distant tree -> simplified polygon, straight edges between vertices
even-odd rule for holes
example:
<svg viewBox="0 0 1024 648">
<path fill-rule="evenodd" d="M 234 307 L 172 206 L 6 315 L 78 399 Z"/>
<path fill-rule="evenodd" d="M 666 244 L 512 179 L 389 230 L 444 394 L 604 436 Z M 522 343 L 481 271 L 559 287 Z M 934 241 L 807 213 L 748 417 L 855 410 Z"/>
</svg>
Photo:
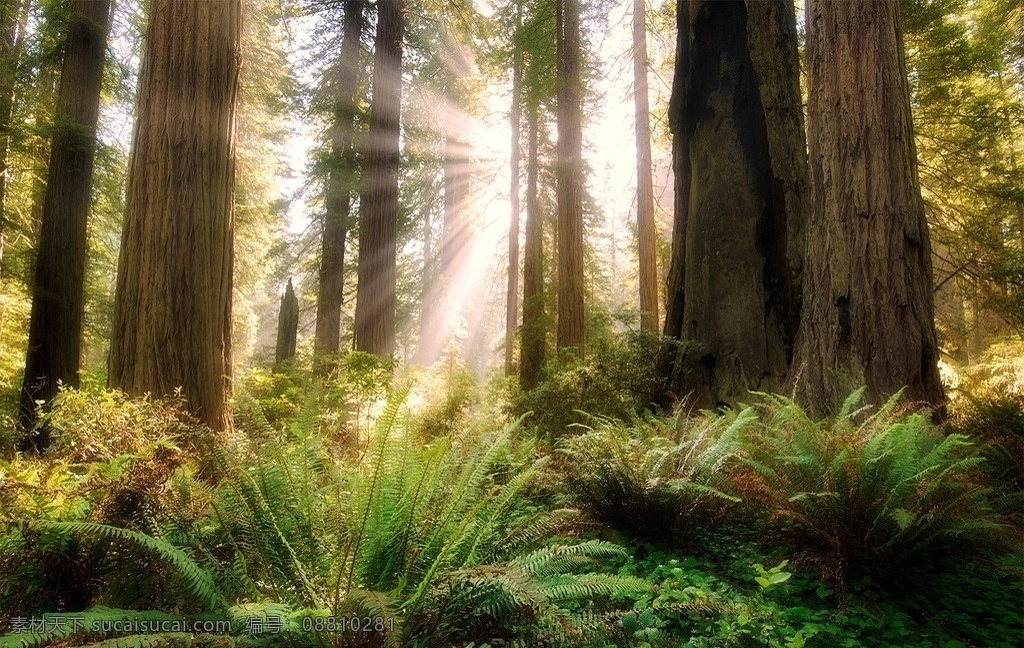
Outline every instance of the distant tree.
<svg viewBox="0 0 1024 648">
<path fill-rule="evenodd" d="M 296 352 L 299 315 L 299 304 L 290 278 L 284 294 L 281 299 L 279 313 L 275 359 L 275 364 L 280 364 L 293 357 Z"/>
<path fill-rule="evenodd" d="M 658 300 L 656 234 L 654 216 L 654 199 L 650 134 L 650 112 L 648 96 L 646 26 L 646 0 L 633 0 L 633 43 L 634 103 L 637 160 L 637 212 L 640 324 L 642 330 L 657 331 L 660 321 Z"/>
<path fill-rule="evenodd" d="M 375 40 L 369 143 L 367 162 L 367 215 L 360 221 L 357 297 L 355 316 L 355 349 L 386 357 L 395 352 L 396 284 L 396 242 L 397 238 L 400 125 L 402 86 L 402 58 L 405 0 L 379 0 L 378 5 L 377 28 Z"/>
<path fill-rule="evenodd" d="M 27 15 L 29 0 L 0 0 L 0 272 L 2 268 L 6 232 L 8 225 L 5 214 L 7 178 L 8 153 L 13 125 L 11 121 L 15 96 L 15 82 L 18 63 L 20 59 L 25 29 L 25 16 Z"/>
<path fill-rule="evenodd" d="M 344 5 L 343 32 L 342 41 L 336 64 L 337 73 L 333 83 L 333 110 L 329 132 L 331 160 L 326 182 L 325 207 L 314 347 L 316 354 L 335 352 L 340 348 L 341 309 L 343 296 L 345 251 L 352 199 L 355 190 L 353 172 L 356 164 L 354 140 L 362 23 L 362 2 L 358 0 L 345 0 Z"/>
<path fill-rule="evenodd" d="M 866 384 L 870 400 L 877 404 L 904 386 L 906 399 L 942 407 L 944 395 L 937 368 L 938 353 L 933 316 L 931 249 L 919 183 L 897 0 L 850 2 L 842 0 L 808 0 L 806 10 L 809 94 L 808 131 L 813 209 L 809 225 L 803 314 L 794 363 L 794 380 L 798 397 L 816 413 L 833 413 L 854 385 Z"/>
<path fill-rule="evenodd" d="M 68 5 L 69 18 L 52 141 L 32 292 L 32 307 L 19 421 L 30 432 L 36 420 L 36 401 L 49 401 L 57 394 L 58 382 L 78 387 L 84 310 L 84 281 L 87 251 L 87 224 L 91 200 L 92 179 L 104 62 L 110 17 L 110 0 L 74 0 Z M 37 450 L 45 449 L 49 442 L 48 432 L 41 430 L 39 436 L 26 439 Z"/>
<path fill-rule="evenodd" d="M 195 2 L 191 0 L 154 0 L 151 7 L 140 79 L 138 111 L 129 174 L 126 211 L 118 271 L 109 362 L 109 385 L 135 395 L 169 395 L 180 389 L 192 413 L 217 432 L 232 427 L 227 401 L 230 392 L 234 157 L 234 118 L 240 62 L 242 0 Z"/>
<path fill-rule="evenodd" d="M 527 158 L 526 214 L 523 271 L 523 290 L 522 323 L 520 331 L 520 364 L 519 368 L 520 384 L 523 389 L 531 389 L 539 383 L 546 354 L 546 342 L 547 320 L 545 311 L 543 232 L 542 213 L 540 203 L 538 180 L 539 163 L 538 154 L 538 136 L 539 122 L 538 105 L 534 100 L 527 104 L 527 123 L 528 135 Z"/>
<path fill-rule="evenodd" d="M 516 51 L 513 55 L 513 76 L 510 119 L 511 124 L 510 197 L 511 215 L 509 235 L 508 281 L 506 303 L 505 366 L 505 376 L 514 375 L 515 342 L 517 335 L 519 284 L 519 244 L 521 207 L 520 198 L 521 137 L 522 97 L 522 52 Z M 517 6 L 517 27 L 520 25 Z"/>
<path fill-rule="evenodd" d="M 556 0 L 557 100 L 558 147 L 556 174 L 557 178 L 558 248 L 558 304 L 557 343 L 559 348 L 569 350 L 577 356 L 582 356 L 585 348 L 584 300 L 585 284 L 583 261 L 583 199 L 582 110 L 581 43 L 579 0 Z"/>
<path fill-rule="evenodd" d="M 676 182 L 675 222 L 664 334 L 682 342 L 677 353 L 668 350 L 660 365 L 677 397 L 692 396 L 690 403 L 705 406 L 736 402 L 748 396 L 749 390 L 777 390 L 783 386 L 799 321 L 806 182 L 806 164 L 798 74 L 795 19 L 791 5 L 784 0 L 753 0 L 748 2 L 684 1 L 677 2 L 679 37 L 670 113 Z"/>
</svg>

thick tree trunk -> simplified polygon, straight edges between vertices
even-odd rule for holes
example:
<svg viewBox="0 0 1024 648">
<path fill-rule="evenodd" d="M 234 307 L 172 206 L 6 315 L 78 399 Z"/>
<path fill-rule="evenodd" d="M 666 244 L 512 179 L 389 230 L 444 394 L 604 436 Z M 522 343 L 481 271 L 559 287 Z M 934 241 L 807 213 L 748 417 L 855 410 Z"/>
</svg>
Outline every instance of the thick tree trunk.
<svg viewBox="0 0 1024 648">
<path fill-rule="evenodd" d="M 514 55 L 513 68 L 512 105 L 511 118 L 511 158 L 510 171 L 511 177 L 510 192 L 511 217 L 509 233 L 508 282 L 506 305 L 505 365 L 505 376 L 512 376 L 514 372 L 515 344 L 518 318 L 520 209 L 520 147 L 522 58 L 518 52 Z"/>
<path fill-rule="evenodd" d="M 93 167 L 105 51 L 109 24 L 110 0 L 76 0 L 69 5 L 70 15 L 57 105 L 40 235 L 36 258 L 28 345 L 19 419 L 27 432 L 35 425 L 37 400 L 47 402 L 56 395 L 59 382 L 71 387 L 78 387 L 84 302 L 84 279 L 87 250 L 87 222 L 90 209 Z M 49 444 L 48 434 L 43 430 L 37 438 L 29 440 L 40 451 Z"/>
<path fill-rule="evenodd" d="M 523 291 L 523 312 L 520 333 L 520 386 L 525 390 L 533 388 L 538 384 L 545 359 L 547 321 L 545 312 L 544 281 L 543 227 L 538 184 L 538 133 L 539 123 L 538 108 L 535 102 L 531 102 L 528 109 L 528 140 L 527 163 L 526 213 L 523 271 L 524 282 Z"/>
<path fill-rule="evenodd" d="M 240 63 L 241 0 L 198 2 L 191 0 L 155 0 L 152 5 L 141 73 L 138 112 L 129 170 L 126 211 L 120 254 L 109 364 L 109 384 L 133 395 L 170 395 L 180 388 L 191 412 L 215 431 L 232 427 L 227 401 L 230 390 L 232 269 L 233 259 L 234 116 Z"/>
<path fill-rule="evenodd" d="M 288 280 L 285 293 L 282 297 L 280 305 L 275 358 L 275 364 L 279 365 L 293 357 L 296 353 L 299 312 L 299 306 L 297 297 L 294 291 L 291 279 Z"/>
<path fill-rule="evenodd" d="M 776 390 L 783 386 L 799 319 L 800 300 L 799 275 L 801 264 L 806 166 L 801 118 L 794 16 L 782 0 L 750 0 L 746 3 L 697 0 L 679 12 L 688 35 L 679 49 L 689 55 L 678 63 L 672 106 L 676 137 L 677 209 L 669 290 L 682 291 L 670 296 L 665 332 L 684 341 L 674 361 L 669 383 L 679 397 L 688 394 L 695 405 L 733 404 L 747 397 L 750 390 Z"/>
<path fill-rule="evenodd" d="M 338 72 L 334 88 L 334 111 L 330 134 L 332 165 L 328 175 L 325 193 L 325 211 L 314 343 L 314 352 L 319 355 L 338 351 L 340 346 L 341 310 L 343 301 L 345 248 L 350 216 L 351 198 L 355 189 L 353 176 L 355 164 L 354 131 L 362 23 L 361 0 L 346 0 L 344 9 L 343 37 L 337 64 Z"/>
<path fill-rule="evenodd" d="M 558 307 L 557 346 L 580 358 L 584 354 L 585 344 L 583 241 L 583 212 L 582 203 L 583 181 L 582 148 L 582 84 L 580 70 L 581 57 L 579 0 L 556 0 L 557 50 L 557 115 L 558 135 L 557 158 L 558 268 Z"/>
<path fill-rule="evenodd" d="M 404 0 L 379 0 L 376 30 L 368 160 L 367 212 L 360 225 L 357 301 L 355 317 L 355 349 L 387 357 L 395 352 L 396 269 L 396 247 L 398 200 L 402 50 L 404 26 Z"/>
<path fill-rule="evenodd" d="M 869 402 L 877 403 L 904 386 L 906 399 L 942 408 L 944 396 L 937 368 L 938 353 L 934 328 L 930 244 L 919 184 L 897 1 L 847 2 L 843 0 L 807 0 L 806 15 L 809 70 L 809 136 L 813 215 L 809 228 L 804 310 L 794 364 L 794 380 L 798 397 L 816 413 L 832 413 L 854 387 L 867 385 Z"/>
<path fill-rule="evenodd" d="M 635 130 L 637 161 L 637 207 L 640 326 L 644 331 L 657 331 L 660 320 L 659 314 L 656 254 L 656 234 L 654 216 L 654 201 L 650 136 L 650 113 L 648 95 L 646 29 L 646 0 L 633 0 L 633 55 Z"/>
</svg>

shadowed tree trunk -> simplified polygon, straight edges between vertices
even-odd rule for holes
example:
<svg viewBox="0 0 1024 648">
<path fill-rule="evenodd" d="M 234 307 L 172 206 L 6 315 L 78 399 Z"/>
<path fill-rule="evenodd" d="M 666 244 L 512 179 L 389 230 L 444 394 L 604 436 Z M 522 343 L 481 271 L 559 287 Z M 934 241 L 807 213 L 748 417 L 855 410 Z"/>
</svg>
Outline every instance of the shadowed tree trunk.
<svg viewBox="0 0 1024 648">
<path fill-rule="evenodd" d="M 375 40 L 367 177 L 367 212 L 360 225 L 357 301 L 355 316 L 355 348 L 385 358 L 395 352 L 396 271 L 396 238 L 397 232 L 401 85 L 404 0 L 379 0 L 378 5 L 377 30 Z"/>
<path fill-rule="evenodd" d="M 794 15 L 791 6 L 781 0 L 749 0 L 745 2 L 679 2 L 679 27 L 682 32 L 671 106 L 675 138 L 676 216 L 665 335 L 683 341 L 675 357 L 662 361 L 676 397 L 690 396 L 693 405 L 733 404 L 747 397 L 749 390 L 776 390 L 783 386 L 799 321 L 806 167 L 800 101 Z"/>
<path fill-rule="evenodd" d="M 510 376 L 514 374 L 515 343 L 518 318 L 519 264 L 520 182 L 520 146 L 522 63 L 521 55 L 518 51 L 514 54 L 511 123 L 511 157 L 510 172 L 511 176 L 510 195 L 511 217 L 509 236 L 508 282 L 506 306 L 505 375 Z"/>
<path fill-rule="evenodd" d="M 335 80 L 333 121 L 330 132 L 330 140 L 332 165 L 328 175 L 325 193 L 325 210 L 314 344 L 315 354 L 338 352 L 340 345 L 341 311 L 343 299 L 345 250 L 352 196 L 355 190 L 353 177 L 355 164 L 354 130 L 362 22 L 361 0 L 346 0 L 344 7 L 343 37 L 337 64 L 337 76 Z"/>
<path fill-rule="evenodd" d="M 538 189 L 538 106 L 534 100 L 528 103 L 528 140 L 527 163 L 526 213 L 523 270 L 523 312 L 520 333 L 520 386 L 525 390 L 535 387 L 539 381 L 545 359 L 546 319 L 544 299 L 544 283 L 543 226 Z"/>
<path fill-rule="evenodd" d="M 633 54 L 635 131 L 637 155 L 637 216 L 638 240 L 640 325 L 643 331 L 657 331 L 660 319 L 659 314 L 656 255 L 656 234 L 654 218 L 654 201 L 650 136 L 650 124 L 647 73 L 646 20 L 646 0 L 633 0 Z"/>
<path fill-rule="evenodd" d="M 285 293 L 282 297 L 280 305 L 275 358 L 275 364 L 279 365 L 294 356 L 296 352 L 299 314 L 299 306 L 297 297 L 294 291 L 291 279 L 288 280 Z"/>
<path fill-rule="evenodd" d="M 111 0 L 75 0 L 68 7 L 70 14 L 53 134 L 32 293 L 33 297 L 20 415 L 21 423 L 26 431 L 31 430 L 36 420 L 36 401 L 48 402 L 56 395 L 59 382 L 72 387 L 78 387 L 84 305 L 84 279 L 87 250 L 87 222 L 89 214 L 101 88 Z M 26 440 L 39 451 L 49 444 L 48 432 L 42 430 L 37 438 Z"/>
<path fill-rule="evenodd" d="M 227 401 L 230 390 L 234 145 L 234 117 L 240 60 L 241 0 L 198 2 L 191 0 L 155 0 L 152 4 L 140 79 L 138 114 L 129 169 L 126 213 L 120 253 L 109 363 L 109 385 L 133 395 L 170 395 L 180 388 L 191 412 L 215 431 L 232 427 Z"/>
<path fill-rule="evenodd" d="M 869 402 L 877 403 L 904 386 L 906 398 L 941 408 L 945 399 L 937 368 L 938 353 L 934 328 L 930 242 L 919 184 L 897 1 L 848 2 L 840 0 L 807 0 L 809 80 L 808 128 L 813 210 L 809 230 L 804 310 L 794 364 L 794 380 L 798 398 L 815 413 L 833 413 L 852 389 L 866 384 Z"/>
<path fill-rule="evenodd" d="M 579 0 L 556 0 L 557 116 L 558 134 L 557 157 L 557 189 L 556 193 L 558 220 L 558 300 L 557 345 L 578 357 L 583 357 L 585 346 L 583 240 L 583 211 L 582 118 L 580 61 L 581 57 Z"/>
</svg>

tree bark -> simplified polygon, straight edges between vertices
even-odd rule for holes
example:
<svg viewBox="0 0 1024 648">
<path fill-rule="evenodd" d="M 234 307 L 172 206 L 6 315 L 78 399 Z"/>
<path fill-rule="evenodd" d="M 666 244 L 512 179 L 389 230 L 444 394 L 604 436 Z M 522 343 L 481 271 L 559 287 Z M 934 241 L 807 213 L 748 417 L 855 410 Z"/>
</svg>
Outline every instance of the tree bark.
<svg viewBox="0 0 1024 648">
<path fill-rule="evenodd" d="M 87 224 L 91 201 L 91 191 L 102 78 L 110 16 L 110 0 L 75 0 L 69 6 L 70 14 L 56 112 L 32 292 L 33 296 L 25 371 L 22 389 L 20 420 L 26 432 L 36 423 L 36 401 L 48 402 L 57 394 L 58 383 L 78 387 L 84 305 L 84 279 L 87 251 Z M 37 450 L 44 450 L 50 441 L 47 431 L 41 430 L 39 436 L 31 440 Z"/>
<path fill-rule="evenodd" d="M 510 204 L 511 208 L 511 217 L 509 233 L 508 281 L 506 307 L 505 368 L 505 376 L 514 376 L 515 345 L 518 317 L 520 208 L 520 152 L 522 61 L 522 55 L 517 51 L 513 59 L 513 74 L 511 122 Z"/>
<path fill-rule="evenodd" d="M 637 164 L 637 207 L 640 329 L 647 331 L 657 331 L 660 320 L 658 297 L 656 251 L 656 233 L 654 217 L 654 201 L 650 136 L 650 113 L 648 95 L 646 29 L 646 0 L 633 0 L 633 54 L 635 129 Z"/>
<path fill-rule="evenodd" d="M 807 0 L 806 13 L 809 78 L 808 129 L 813 210 L 809 230 L 804 312 L 796 351 L 794 380 L 798 398 L 816 413 L 833 413 L 852 389 L 866 384 L 869 402 L 878 403 L 905 386 L 905 398 L 942 409 L 944 398 L 937 367 L 938 353 L 934 328 L 930 242 L 919 184 L 897 1 L 847 2 L 840 0 Z"/>
<path fill-rule="evenodd" d="M 291 279 L 289 279 L 280 305 L 275 358 L 275 364 L 279 365 L 293 357 L 296 353 L 299 312 L 299 306 L 297 297 L 294 291 Z"/>
<path fill-rule="evenodd" d="M 579 0 L 556 0 L 557 52 L 557 119 L 558 133 L 557 156 L 557 188 L 556 195 L 558 219 L 558 307 L 557 346 L 576 357 L 582 357 L 585 350 L 583 239 L 583 212 L 582 119 L 580 62 L 581 58 Z"/>
<path fill-rule="evenodd" d="M 314 340 L 314 351 L 317 355 L 336 352 L 340 349 L 341 308 L 343 302 L 345 249 L 349 222 L 352 195 L 356 188 L 354 184 L 355 158 L 354 135 L 362 21 L 362 3 L 358 0 L 346 0 L 344 7 L 343 37 L 337 64 L 338 71 L 334 87 L 334 111 L 330 134 L 332 165 L 328 175 L 325 193 L 325 212 Z"/>
<path fill-rule="evenodd" d="M 379 0 L 376 30 L 368 160 L 367 210 L 366 218 L 361 219 L 355 333 L 355 348 L 385 358 L 395 352 L 396 269 L 396 240 L 398 200 L 402 50 L 405 0 Z"/>
<path fill-rule="evenodd" d="M 747 397 L 750 390 L 778 390 L 784 383 L 799 320 L 806 164 L 801 117 L 794 15 L 783 0 L 749 0 L 745 3 L 697 0 L 680 9 L 680 29 L 687 30 L 678 50 L 688 56 L 678 61 L 672 105 L 676 142 L 677 203 L 666 333 L 683 341 L 669 371 L 669 382 L 678 396 L 689 395 L 691 404 L 702 406 L 734 404 Z"/>
<path fill-rule="evenodd" d="M 539 124 L 538 107 L 534 100 L 528 104 L 528 140 L 527 163 L 526 213 L 523 271 L 524 284 L 523 289 L 522 323 L 520 331 L 520 387 L 525 390 L 531 389 L 538 384 L 545 359 L 547 321 L 545 312 L 544 281 L 543 227 L 538 184 L 538 132 Z"/>
<path fill-rule="evenodd" d="M 109 364 L 109 385 L 133 395 L 169 395 L 180 389 L 191 413 L 217 432 L 231 429 L 231 418 L 227 407 L 231 368 L 231 314 L 233 247 L 234 117 L 240 63 L 241 0 L 198 2 L 191 0 L 153 0 L 143 59 L 136 126 L 129 169 L 127 200 L 115 298 Z"/>
</svg>

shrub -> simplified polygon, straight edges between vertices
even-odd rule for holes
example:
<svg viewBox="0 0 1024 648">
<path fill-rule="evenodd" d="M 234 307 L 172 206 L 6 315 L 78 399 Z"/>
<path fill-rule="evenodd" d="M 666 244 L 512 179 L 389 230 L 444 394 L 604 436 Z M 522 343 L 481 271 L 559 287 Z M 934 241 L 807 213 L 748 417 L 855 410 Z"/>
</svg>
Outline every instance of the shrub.
<svg viewBox="0 0 1024 648">
<path fill-rule="evenodd" d="M 739 434 L 755 420 L 753 409 L 719 416 L 710 413 L 694 418 L 678 417 L 674 429 L 659 422 L 628 427 L 618 422 L 604 420 L 588 433 L 565 440 L 558 449 L 563 460 L 559 463 L 565 475 L 565 486 L 582 508 L 604 523 L 636 537 L 665 540 L 691 540 L 689 532 L 692 528 L 707 527 L 719 519 L 736 498 L 728 494 L 728 474 Z"/>
<path fill-rule="evenodd" d="M 964 436 L 946 435 L 931 423 L 928 413 L 902 411 L 898 406 L 898 393 L 872 415 L 854 409 L 863 397 L 863 388 L 850 396 L 837 416 L 820 421 L 811 420 L 802 408 L 785 397 L 766 395 L 759 409 L 764 426 L 751 430 L 744 438 L 746 461 L 752 472 L 741 482 L 748 495 L 765 506 L 775 524 L 821 568 L 823 575 L 844 585 L 849 567 L 867 567 L 877 576 L 885 576 L 921 557 L 917 553 L 945 539 L 977 539 L 1001 526 L 986 499 L 987 491 L 978 482 L 978 468 L 983 460 Z"/>
</svg>

